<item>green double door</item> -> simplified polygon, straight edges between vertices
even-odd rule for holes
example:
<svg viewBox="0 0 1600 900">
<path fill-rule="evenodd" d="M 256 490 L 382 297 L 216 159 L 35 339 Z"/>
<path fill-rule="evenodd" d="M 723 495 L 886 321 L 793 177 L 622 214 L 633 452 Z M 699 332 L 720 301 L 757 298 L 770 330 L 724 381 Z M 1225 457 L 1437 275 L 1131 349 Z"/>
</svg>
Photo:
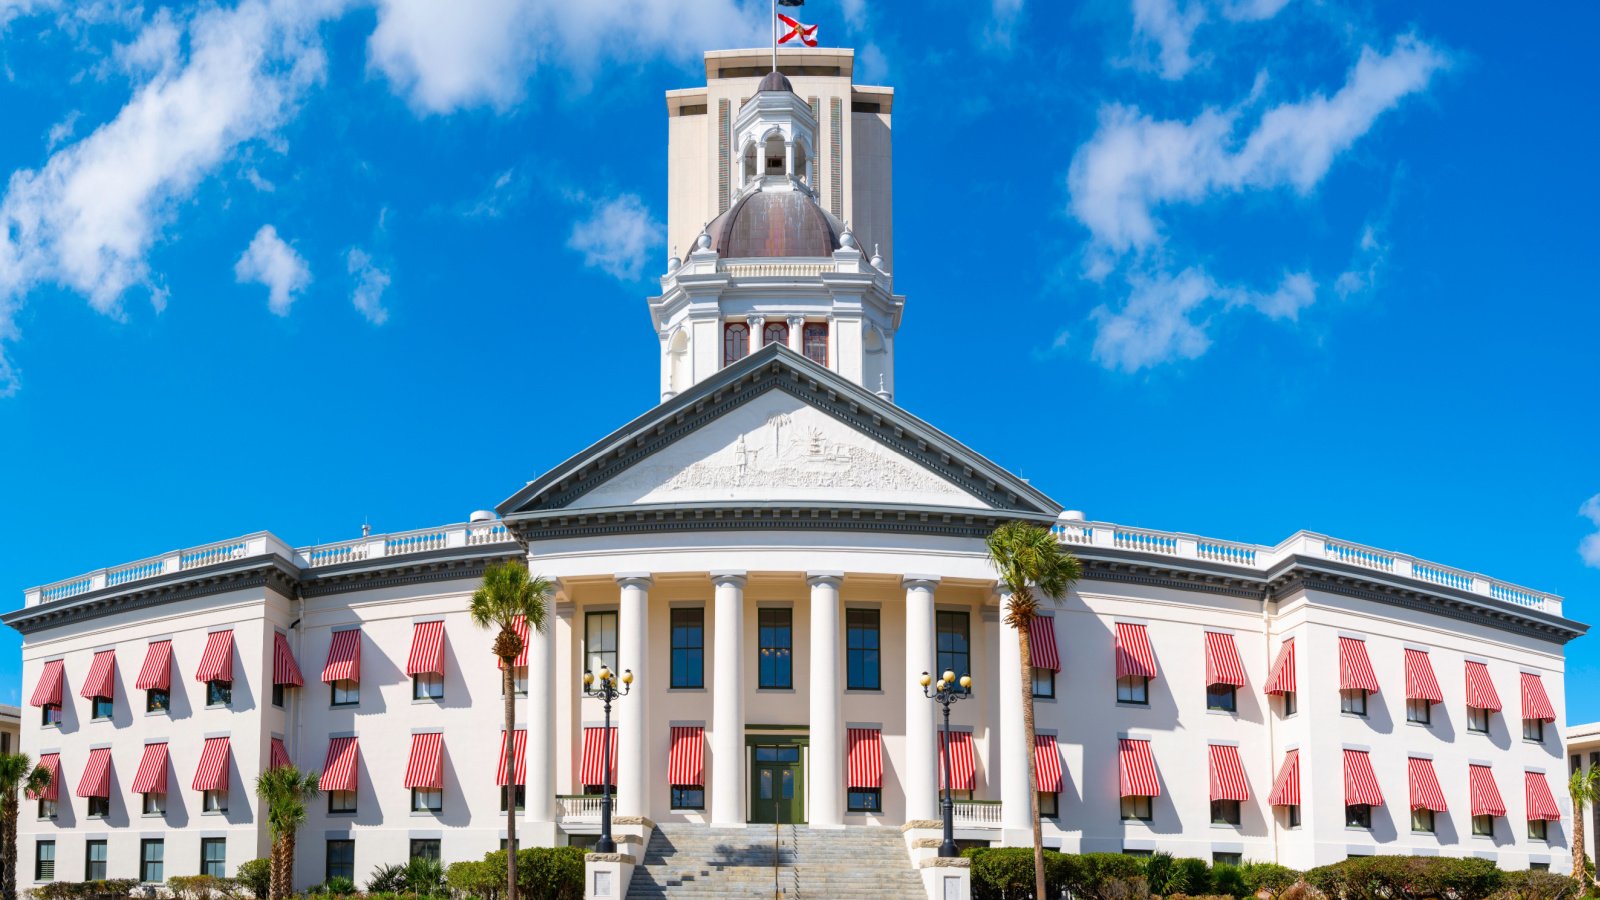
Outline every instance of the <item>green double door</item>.
<svg viewBox="0 0 1600 900">
<path fill-rule="evenodd" d="M 751 823 L 801 823 L 805 822 L 802 745 L 797 743 L 764 744 L 752 743 L 751 791 Z"/>
</svg>

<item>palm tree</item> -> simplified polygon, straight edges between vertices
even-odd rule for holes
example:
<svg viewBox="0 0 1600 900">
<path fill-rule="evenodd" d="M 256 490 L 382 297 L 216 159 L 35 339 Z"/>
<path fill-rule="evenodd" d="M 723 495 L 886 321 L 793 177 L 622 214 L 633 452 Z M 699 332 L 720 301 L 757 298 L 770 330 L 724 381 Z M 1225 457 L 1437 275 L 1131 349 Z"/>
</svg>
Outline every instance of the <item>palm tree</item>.
<svg viewBox="0 0 1600 900">
<path fill-rule="evenodd" d="M 0 885 L 0 895 L 6 900 L 17 900 L 16 881 L 17 829 L 19 811 L 18 790 L 24 790 L 30 797 L 39 795 L 49 786 L 52 776 L 50 770 L 34 764 L 26 754 L 0 755 L 0 791 L 4 791 L 0 803 L 0 867 L 3 871 L 3 881 Z"/>
<path fill-rule="evenodd" d="M 1005 622 L 1016 630 L 1020 648 L 1021 692 L 1030 804 L 1036 889 L 1035 898 L 1045 899 L 1045 875 L 1037 792 L 1033 788 L 1036 782 L 1034 748 L 1035 734 L 1030 635 L 1029 629 L 1038 611 L 1041 597 L 1054 604 L 1081 576 L 1082 564 L 1070 551 L 1065 549 L 1048 528 L 1021 521 L 1002 523 L 986 540 L 990 558 L 1010 596 L 1005 612 Z"/>
<path fill-rule="evenodd" d="M 505 718 L 503 739 L 507 748 L 505 780 L 507 827 L 507 881 L 505 900 L 516 900 L 517 890 L 516 815 L 514 779 L 515 759 L 510 749 L 515 746 L 514 662 L 525 646 L 517 626 L 523 623 L 541 633 L 545 630 L 547 609 L 554 587 L 550 580 L 529 573 L 524 563 L 520 560 L 489 567 L 484 573 L 482 584 L 472 595 L 469 610 L 472 620 L 480 628 L 499 631 L 491 651 L 500 660 Z"/>
<path fill-rule="evenodd" d="M 294 766 L 280 766 L 261 773 L 256 780 L 256 792 L 266 803 L 266 817 L 272 836 L 270 891 L 271 900 L 279 900 L 293 895 L 293 872 L 297 830 L 307 817 L 306 803 L 319 793 L 319 772 L 302 773 Z"/>
<path fill-rule="evenodd" d="M 1585 846 L 1585 828 L 1583 807 L 1586 801 L 1591 803 L 1600 802 L 1600 766 L 1591 766 L 1586 772 L 1581 767 L 1570 775 L 1568 786 L 1573 805 L 1572 874 L 1581 889 L 1587 885 L 1590 879 L 1587 869 Z"/>
</svg>

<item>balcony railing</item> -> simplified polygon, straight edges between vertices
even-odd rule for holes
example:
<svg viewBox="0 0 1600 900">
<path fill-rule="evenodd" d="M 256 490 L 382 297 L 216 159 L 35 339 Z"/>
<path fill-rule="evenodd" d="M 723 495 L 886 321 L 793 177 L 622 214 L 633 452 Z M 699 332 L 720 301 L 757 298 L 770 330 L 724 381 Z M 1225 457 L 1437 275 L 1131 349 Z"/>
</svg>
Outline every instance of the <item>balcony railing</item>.
<svg viewBox="0 0 1600 900">
<path fill-rule="evenodd" d="M 585 823 L 600 823 L 602 797 L 598 795 L 580 794 L 582 795 L 556 795 L 556 813 L 559 821 L 564 824 Z M 613 810 L 615 810 L 616 797 L 613 793 Z"/>
<path fill-rule="evenodd" d="M 1001 827 L 1002 805 L 1000 801 L 966 800 L 954 800 L 953 805 L 953 825 L 958 828 L 992 828 L 997 829 Z"/>
</svg>

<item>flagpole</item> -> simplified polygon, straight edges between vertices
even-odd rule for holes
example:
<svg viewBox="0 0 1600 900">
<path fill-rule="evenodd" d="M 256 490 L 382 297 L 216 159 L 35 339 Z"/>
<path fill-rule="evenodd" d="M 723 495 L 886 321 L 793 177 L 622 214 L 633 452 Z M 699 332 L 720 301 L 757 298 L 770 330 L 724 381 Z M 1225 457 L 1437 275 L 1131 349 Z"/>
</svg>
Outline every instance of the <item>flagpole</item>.
<svg viewBox="0 0 1600 900">
<path fill-rule="evenodd" d="M 772 14 L 771 18 L 772 34 L 772 64 L 774 73 L 778 71 L 777 38 L 777 17 L 776 10 L 777 0 L 772 0 L 771 9 Z"/>
</svg>

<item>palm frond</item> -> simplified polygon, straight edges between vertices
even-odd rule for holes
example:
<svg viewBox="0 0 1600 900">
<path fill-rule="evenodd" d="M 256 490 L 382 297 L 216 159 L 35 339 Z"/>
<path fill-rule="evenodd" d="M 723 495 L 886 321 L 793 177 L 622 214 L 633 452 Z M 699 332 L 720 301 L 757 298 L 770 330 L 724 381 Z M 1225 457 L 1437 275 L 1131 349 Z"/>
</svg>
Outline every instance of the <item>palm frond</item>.
<svg viewBox="0 0 1600 900">
<path fill-rule="evenodd" d="M 1082 575 L 1082 565 L 1075 555 L 1065 548 L 1048 528 L 1024 521 L 1010 521 L 998 526 L 986 539 L 986 545 L 1000 581 L 1012 595 L 1007 608 L 1007 622 L 1014 627 L 1024 627 L 1036 614 L 1040 599 L 1052 602 L 1059 600 Z"/>
</svg>

